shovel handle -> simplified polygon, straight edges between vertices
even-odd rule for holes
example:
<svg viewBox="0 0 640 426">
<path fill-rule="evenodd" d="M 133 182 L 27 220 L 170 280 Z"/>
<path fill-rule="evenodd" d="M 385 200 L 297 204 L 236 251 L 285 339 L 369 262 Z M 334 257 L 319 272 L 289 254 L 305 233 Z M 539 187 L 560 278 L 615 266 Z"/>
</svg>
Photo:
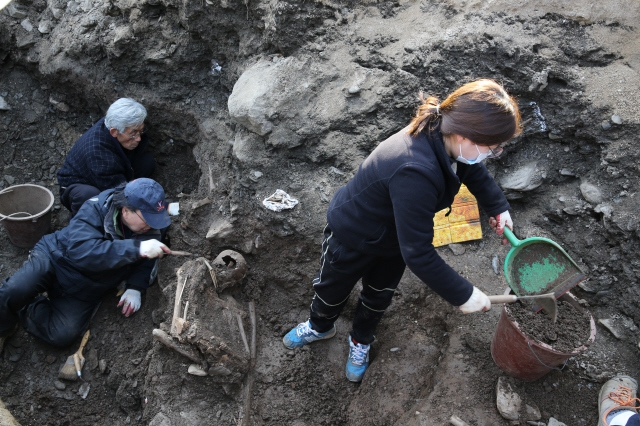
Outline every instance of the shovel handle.
<svg viewBox="0 0 640 426">
<path fill-rule="evenodd" d="M 515 295 L 494 295 L 492 296 L 488 296 L 490 301 L 491 301 L 491 304 L 512 303 L 517 301 L 518 297 Z"/>
<path fill-rule="evenodd" d="M 516 237 L 511 229 L 505 226 L 504 229 L 504 235 L 512 246 L 516 247 L 520 246 L 522 242 Z"/>
</svg>

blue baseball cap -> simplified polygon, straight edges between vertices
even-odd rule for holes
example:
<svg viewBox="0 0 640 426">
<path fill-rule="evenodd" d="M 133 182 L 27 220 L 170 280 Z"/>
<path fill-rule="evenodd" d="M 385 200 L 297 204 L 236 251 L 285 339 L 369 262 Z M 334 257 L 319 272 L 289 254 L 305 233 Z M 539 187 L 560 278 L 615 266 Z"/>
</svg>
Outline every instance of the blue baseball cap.
<svg viewBox="0 0 640 426">
<path fill-rule="evenodd" d="M 158 229 L 162 229 L 167 227 L 171 224 L 171 220 L 167 211 L 167 204 L 162 186 L 152 179 L 146 178 L 139 178 L 127 183 L 124 190 L 124 194 L 130 205 L 140 211 L 145 221 L 151 228 Z"/>
</svg>

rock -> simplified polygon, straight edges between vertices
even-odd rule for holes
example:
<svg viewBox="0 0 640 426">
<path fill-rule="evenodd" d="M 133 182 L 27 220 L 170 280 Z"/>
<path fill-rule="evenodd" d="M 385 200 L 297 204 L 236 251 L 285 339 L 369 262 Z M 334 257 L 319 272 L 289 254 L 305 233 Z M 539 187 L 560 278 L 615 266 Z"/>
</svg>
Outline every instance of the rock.
<svg viewBox="0 0 640 426">
<path fill-rule="evenodd" d="M 612 126 L 611 125 L 608 121 L 605 121 L 601 123 L 601 128 L 606 131 L 610 130 Z"/>
<path fill-rule="evenodd" d="M 12 186 L 15 181 L 15 178 L 13 176 L 9 175 L 5 175 L 4 177 L 8 184 Z"/>
<path fill-rule="evenodd" d="M 586 201 L 592 204 L 598 204 L 602 202 L 602 194 L 598 187 L 592 184 L 587 182 L 583 182 L 580 186 L 580 190 L 582 194 Z"/>
<path fill-rule="evenodd" d="M 619 340 L 622 340 L 624 336 L 623 337 L 623 332 L 616 327 L 612 319 L 599 319 L 598 322 L 611 332 L 614 337 Z"/>
<path fill-rule="evenodd" d="M 567 426 L 566 424 L 552 417 L 550 418 L 547 426 Z"/>
<path fill-rule="evenodd" d="M 460 255 L 464 254 L 466 250 L 464 246 L 460 244 L 454 243 L 448 245 L 449 249 L 453 252 L 453 254 L 457 256 Z"/>
<path fill-rule="evenodd" d="M 17 19 L 23 19 L 27 17 L 27 12 L 21 7 L 17 5 L 15 1 L 9 3 L 6 7 L 6 11 L 9 15 L 11 17 Z"/>
<path fill-rule="evenodd" d="M 501 181 L 501 186 L 506 190 L 522 192 L 528 192 L 540 186 L 542 182 L 536 175 L 536 163 L 532 162 L 520 168 L 514 172 L 504 177 Z"/>
<path fill-rule="evenodd" d="M 90 384 L 89 382 L 85 382 L 79 387 L 78 391 L 78 395 L 82 397 L 82 399 L 86 399 L 86 398 L 88 395 L 90 388 Z"/>
<path fill-rule="evenodd" d="M 20 37 L 16 39 L 16 46 L 19 48 L 23 49 L 27 49 L 33 46 L 37 41 L 34 35 L 32 34 L 27 34 L 27 35 Z"/>
<path fill-rule="evenodd" d="M 357 85 L 351 85 L 353 86 L 349 87 L 348 92 L 350 95 L 358 94 L 361 90 L 359 86 Z"/>
<path fill-rule="evenodd" d="M 396 352 L 402 350 L 398 347 L 393 347 L 395 348 L 391 348 L 390 351 L 391 352 Z"/>
<path fill-rule="evenodd" d="M 622 120 L 620 116 L 618 115 L 612 115 L 611 120 L 614 123 L 618 125 L 622 124 Z"/>
<path fill-rule="evenodd" d="M 120 44 L 134 38 L 134 34 L 132 28 L 128 26 L 121 26 L 115 29 L 113 43 L 116 44 Z"/>
<path fill-rule="evenodd" d="M 569 169 L 564 168 L 559 171 L 560 175 L 565 176 L 569 176 L 574 177 L 576 176 L 574 172 L 573 171 Z"/>
<path fill-rule="evenodd" d="M 492 264 L 492 267 L 495 274 L 498 275 L 500 274 L 500 261 L 498 256 L 497 254 L 493 256 L 491 264 Z"/>
<path fill-rule="evenodd" d="M 21 21 L 21 26 L 28 32 L 34 31 L 33 30 L 33 26 L 30 22 L 28 18 Z"/>
<path fill-rule="evenodd" d="M 63 9 L 52 7 L 51 10 L 53 17 L 58 20 L 61 19 L 64 13 L 64 9 Z"/>
<path fill-rule="evenodd" d="M 548 135 L 549 139 L 552 140 L 560 140 L 564 138 L 560 135 L 556 134 L 552 132 L 551 131 Z"/>
<path fill-rule="evenodd" d="M 218 366 L 214 366 L 209 369 L 208 374 L 214 376 L 227 376 L 232 373 L 231 372 L 230 370 L 221 365 L 216 365 Z"/>
<path fill-rule="evenodd" d="M 11 108 L 5 100 L 4 97 L 0 96 L 0 111 L 6 111 L 11 110 Z"/>
<path fill-rule="evenodd" d="M 508 382 L 508 379 L 504 377 L 499 377 L 496 390 L 496 402 L 498 410 L 502 417 L 508 420 L 519 420 L 519 415 L 518 413 L 521 408 L 522 401 L 519 395 L 513 391 L 511 386 Z"/>
<path fill-rule="evenodd" d="M 60 381 L 59 380 L 55 380 L 53 383 L 54 387 L 58 390 L 62 391 L 66 389 L 66 385 Z"/>
<path fill-rule="evenodd" d="M 70 108 L 69 107 L 68 105 L 63 102 L 58 101 L 53 98 L 54 97 L 49 97 L 49 102 L 57 109 L 63 112 L 68 112 Z"/>
<path fill-rule="evenodd" d="M 214 220 L 210 226 L 206 236 L 206 240 L 220 240 L 224 239 L 232 234 L 234 230 L 233 224 L 227 220 L 223 218 L 219 218 Z"/>
<path fill-rule="evenodd" d="M 38 31 L 43 34 L 47 34 L 50 33 L 53 26 L 52 22 L 48 20 L 44 20 L 39 23 L 38 27 Z"/>
<path fill-rule="evenodd" d="M 532 402 L 531 403 L 532 405 L 529 404 L 525 404 L 525 420 L 530 421 L 536 421 L 541 419 L 542 418 L 541 413 L 538 407 Z"/>
<path fill-rule="evenodd" d="M 86 362 L 85 367 L 92 371 L 98 368 L 99 364 L 98 357 L 98 353 L 96 348 L 91 348 L 87 353 L 86 358 Z"/>
<path fill-rule="evenodd" d="M 188 373 L 192 375 L 201 376 L 203 377 L 208 375 L 209 374 L 198 365 L 196 364 L 191 364 L 188 368 Z"/>
<path fill-rule="evenodd" d="M 535 90 L 542 91 L 547 87 L 548 83 L 548 75 L 550 70 L 549 66 L 541 71 L 533 74 L 532 78 L 532 82 L 528 89 L 530 92 Z"/>
<path fill-rule="evenodd" d="M 237 81 L 228 100 L 228 109 L 231 117 L 249 130 L 261 136 L 265 135 L 273 130 L 273 123 L 268 119 L 272 114 L 273 107 L 269 100 L 269 94 L 277 87 L 279 70 L 286 65 L 287 60 L 277 63 L 269 61 L 261 61 L 244 72 Z"/>
<path fill-rule="evenodd" d="M 613 207 L 607 204 L 598 204 L 593 210 L 597 213 L 602 213 L 605 218 L 611 218 L 612 216 L 613 210 L 614 212 Z"/>
<path fill-rule="evenodd" d="M 105 359 L 100 359 L 98 365 L 99 363 L 99 369 L 102 374 L 103 374 L 106 372 L 107 368 L 107 363 Z"/>
<path fill-rule="evenodd" d="M 235 158 L 242 163 L 250 165 L 261 165 L 266 161 L 267 153 L 263 138 L 242 128 L 236 132 L 233 142 L 233 146 L 232 153 Z"/>
<path fill-rule="evenodd" d="M 148 426 L 172 426 L 171 420 L 165 415 L 163 413 L 159 412 L 153 417 Z"/>
</svg>

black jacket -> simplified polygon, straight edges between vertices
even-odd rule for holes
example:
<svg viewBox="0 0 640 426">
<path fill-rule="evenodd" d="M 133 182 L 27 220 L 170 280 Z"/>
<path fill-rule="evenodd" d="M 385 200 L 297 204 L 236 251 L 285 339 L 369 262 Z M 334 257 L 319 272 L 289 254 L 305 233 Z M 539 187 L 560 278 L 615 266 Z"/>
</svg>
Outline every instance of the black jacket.
<svg viewBox="0 0 640 426">
<path fill-rule="evenodd" d="M 110 135 L 109 130 L 104 123 L 104 118 L 102 118 L 78 139 L 67 155 L 64 164 L 57 174 L 58 184 L 62 187 L 67 187 L 72 184 L 84 184 L 93 186 L 102 191 L 119 186 L 134 179 L 134 172 L 132 162 L 145 151 L 148 141 L 148 135 L 143 135 L 139 144 L 134 150 L 125 150 L 116 138 Z"/>
<path fill-rule="evenodd" d="M 97 196 L 86 201 L 67 227 L 54 233 L 46 235 L 39 241 L 36 247 L 48 253 L 54 266 L 57 282 L 66 294 L 82 300 L 93 301 L 101 299 L 107 291 L 115 289 L 122 281 L 127 280 L 127 289 L 134 289 L 144 292 L 152 283 L 154 276 L 152 272 L 156 264 L 156 259 L 146 259 L 139 256 L 140 241 L 152 239 L 161 239 L 161 231 L 152 229 L 146 233 L 139 235 L 133 234 L 123 227 L 111 201 L 113 193 L 121 188 L 104 191 Z"/>
<path fill-rule="evenodd" d="M 433 219 L 436 211 L 450 207 L 462 181 L 476 197 L 480 205 L 489 216 L 494 216 L 508 210 L 510 206 L 501 190 L 482 164 L 472 166 L 457 162 L 457 173 L 451 168 L 453 161 L 445 151 L 442 137 L 438 126 L 431 131 L 424 131 L 416 137 L 410 137 L 406 128 L 382 142 L 360 166 L 354 178 L 336 192 L 330 204 L 327 214 L 328 223 L 338 240 L 348 247 L 375 256 L 387 256 L 401 254 L 410 270 L 442 297 L 455 306 L 463 305 L 470 297 L 473 289 L 472 284 L 458 274 L 440 258 L 432 244 L 434 234 Z"/>
</svg>

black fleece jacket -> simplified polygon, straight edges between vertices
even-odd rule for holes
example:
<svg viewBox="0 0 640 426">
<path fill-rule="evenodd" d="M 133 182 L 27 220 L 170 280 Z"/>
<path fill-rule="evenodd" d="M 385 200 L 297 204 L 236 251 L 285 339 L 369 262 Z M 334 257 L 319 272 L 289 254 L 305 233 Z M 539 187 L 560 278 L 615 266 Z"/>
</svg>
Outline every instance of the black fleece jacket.
<svg viewBox="0 0 640 426">
<path fill-rule="evenodd" d="M 430 131 L 426 129 L 416 137 L 409 136 L 407 127 L 383 141 L 360 166 L 354 178 L 336 192 L 330 204 L 327 214 L 328 225 L 338 240 L 346 246 L 370 255 L 386 257 L 401 253 L 409 269 L 438 294 L 454 306 L 460 306 L 469 299 L 474 286 L 444 262 L 433 246 L 433 219 L 436 212 L 451 205 L 463 182 L 475 196 L 481 208 L 491 217 L 508 210 L 510 206 L 502 192 L 483 164 L 469 165 L 458 163 L 456 173 L 451 166 L 454 161 L 446 153 L 437 121 Z"/>
</svg>

